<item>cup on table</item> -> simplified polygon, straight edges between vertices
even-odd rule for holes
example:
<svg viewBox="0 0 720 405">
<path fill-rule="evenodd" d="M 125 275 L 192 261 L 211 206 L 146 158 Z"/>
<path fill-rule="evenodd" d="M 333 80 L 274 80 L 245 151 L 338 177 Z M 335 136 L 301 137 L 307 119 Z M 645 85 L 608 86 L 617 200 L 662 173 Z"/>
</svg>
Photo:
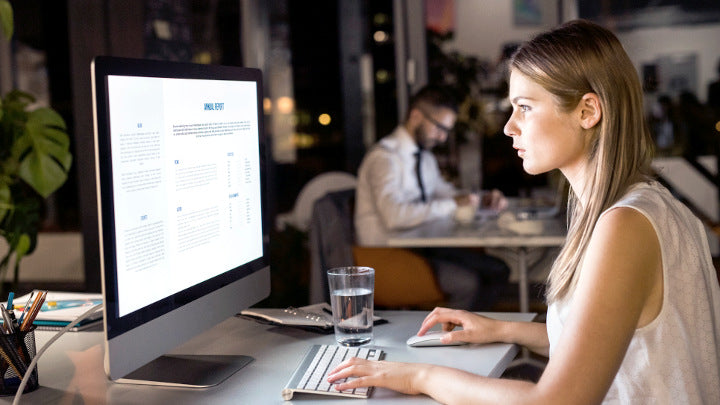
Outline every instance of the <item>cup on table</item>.
<svg viewBox="0 0 720 405">
<path fill-rule="evenodd" d="M 373 337 L 374 278 L 375 272 L 374 268 L 359 266 L 336 267 L 327 271 L 336 341 L 342 346 L 357 346 L 369 343 Z"/>
<path fill-rule="evenodd" d="M 464 205 L 462 206 L 458 206 L 454 214 L 454 217 L 456 221 L 462 224 L 469 224 L 473 222 L 475 218 L 475 214 L 477 210 L 476 206 L 468 205 Z"/>
</svg>

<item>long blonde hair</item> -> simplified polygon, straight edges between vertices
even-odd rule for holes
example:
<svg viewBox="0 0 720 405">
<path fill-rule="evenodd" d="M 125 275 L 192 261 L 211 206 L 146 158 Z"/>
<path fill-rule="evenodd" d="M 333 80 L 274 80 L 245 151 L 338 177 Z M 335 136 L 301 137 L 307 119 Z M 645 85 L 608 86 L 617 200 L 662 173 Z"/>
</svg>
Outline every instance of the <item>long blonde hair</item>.
<svg viewBox="0 0 720 405">
<path fill-rule="evenodd" d="M 526 76 L 554 95 L 558 108 L 568 112 L 576 107 L 584 94 L 595 93 L 601 102 L 602 117 L 593 134 L 588 160 L 588 173 L 583 206 L 571 188 L 568 203 L 568 232 L 566 241 L 550 272 L 546 297 L 549 303 L 563 298 L 574 288 L 592 232 L 601 213 L 617 202 L 631 184 L 650 177 L 650 162 L 652 155 L 652 143 L 644 118 L 641 86 L 635 69 L 619 41 L 609 30 L 585 20 L 575 20 L 564 24 L 550 31 L 540 34 L 520 47 L 511 58 L 510 67 Z"/>
</svg>

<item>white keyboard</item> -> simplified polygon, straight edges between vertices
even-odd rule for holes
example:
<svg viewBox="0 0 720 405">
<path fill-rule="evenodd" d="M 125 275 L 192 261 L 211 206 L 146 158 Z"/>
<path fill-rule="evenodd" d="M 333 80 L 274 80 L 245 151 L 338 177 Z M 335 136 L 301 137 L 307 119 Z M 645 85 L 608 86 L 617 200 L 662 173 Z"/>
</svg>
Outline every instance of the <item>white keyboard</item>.
<svg viewBox="0 0 720 405">
<path fill-rule="evenodd" d="M 282 392 L 283 400 L 290 400 L 295 393 L 307 393 L 360 398 L 368 398 L 373 387 L 365 387 L 342 391 L 335 390 L 334 384 L 327 383 L 327 374 L 344 360 L 353 357 L 358 357 L 370 360 L 380 360 L 384 354 L 382 350 L 373 348 L 361 347 L 347 347 L 336 345 L 313 345 L 305 356 Z"/>
</svg>

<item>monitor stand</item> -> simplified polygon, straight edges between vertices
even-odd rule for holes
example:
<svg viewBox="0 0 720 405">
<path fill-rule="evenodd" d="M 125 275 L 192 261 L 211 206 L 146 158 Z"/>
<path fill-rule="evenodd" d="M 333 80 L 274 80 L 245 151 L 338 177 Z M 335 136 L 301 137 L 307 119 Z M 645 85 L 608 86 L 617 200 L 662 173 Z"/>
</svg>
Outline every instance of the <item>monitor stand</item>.
<svg viewBox="0 0 720 405">
<path fill-rule="evenodd" d="M 240 355 L 163 355 L 150 362 L 116 381 L 120 383 L 169 386 L 181 387 L 204 388 L 217 385 L 254 360 L 252 357 Z"/>
</svg>

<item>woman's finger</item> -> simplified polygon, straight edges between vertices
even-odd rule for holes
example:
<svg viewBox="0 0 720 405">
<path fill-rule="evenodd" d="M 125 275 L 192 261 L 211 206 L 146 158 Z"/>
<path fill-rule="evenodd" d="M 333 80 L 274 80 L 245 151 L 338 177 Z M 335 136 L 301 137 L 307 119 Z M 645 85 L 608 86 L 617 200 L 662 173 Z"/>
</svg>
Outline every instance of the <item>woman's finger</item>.
<svg viewBox="0 0 720 405">
<path fill-rule="evenodd" d="M 353 375 L 354 372 L 357 372 L 357 368 L 363 364 L 363 363 L 369 361 L 367 360 L 353 357 L 340 363 L 335 369 L 331 370 L 328 374 L 328 381 L 330 382 Z"/>
<path fill-rule="evenodd" d="M 462 317 L 463 311 L 444 309 L 446 308 L 437 308 L 427 316 L 423 322 L 418 332 L 418 335 L 422 335 L 437 324 L 443 324 L 443 328 L 450 327 L 444 325 L 462 325 L 463 321 Z M 447 330 L 453 330 L 451 328 Z"/>
<path fill-rule="evenodd" d="M 347 381 L 339 383 L 335 383 L 333 384 L 336 390 L 340 391 L 349 390 L 361 387 L 377 386 L 377 384 L 372 382 L 374 379 L 371 375 L 366 377 L 354 377 Z"/>
</svg>

